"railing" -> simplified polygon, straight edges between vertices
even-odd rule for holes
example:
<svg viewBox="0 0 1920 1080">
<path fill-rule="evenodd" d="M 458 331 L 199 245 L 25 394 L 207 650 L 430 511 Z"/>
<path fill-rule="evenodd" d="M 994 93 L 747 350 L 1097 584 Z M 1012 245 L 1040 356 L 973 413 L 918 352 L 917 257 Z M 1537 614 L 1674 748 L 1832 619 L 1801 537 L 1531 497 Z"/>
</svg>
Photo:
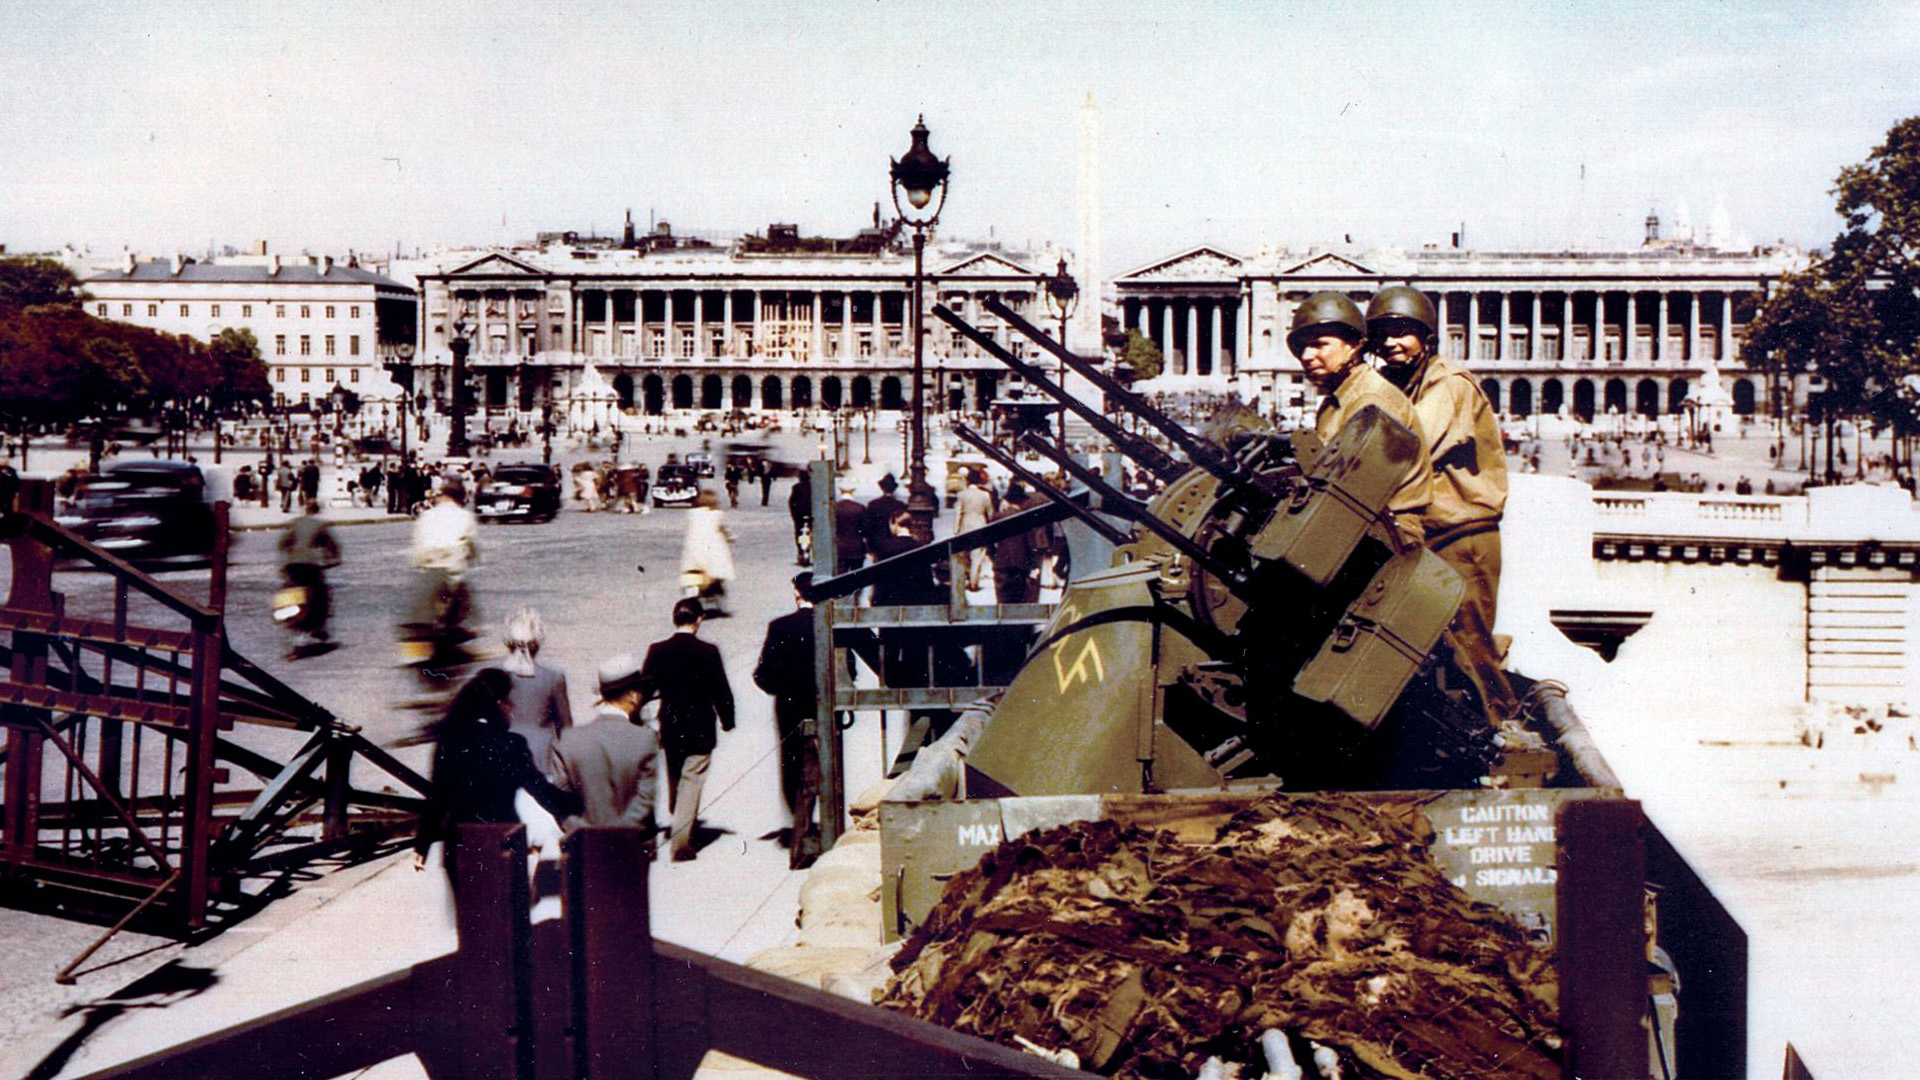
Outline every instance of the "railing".
<svg viewBox="0 0 1920 1080">
<path fill-rule="evenodd" d="M 648 875 L 654 851 L 639 829 L 587 828 L 568 834 L 563 853 L 563 914 L 559 920 L 530 924 L 525 827 L 520 825 L 457 826 L 456 916 L 459 951 L 92 1074 L 83 1080 L 324 1080 L 413 1053 L 430 1077 L 472 1080 L 644 1080 L 691 1076 L 709 1048 L 799 1077 L 907 1076 L 1068 1080 L 1085 1074 L 1009 1048 L 751 970 L 651 938 Z"/>
</svg>

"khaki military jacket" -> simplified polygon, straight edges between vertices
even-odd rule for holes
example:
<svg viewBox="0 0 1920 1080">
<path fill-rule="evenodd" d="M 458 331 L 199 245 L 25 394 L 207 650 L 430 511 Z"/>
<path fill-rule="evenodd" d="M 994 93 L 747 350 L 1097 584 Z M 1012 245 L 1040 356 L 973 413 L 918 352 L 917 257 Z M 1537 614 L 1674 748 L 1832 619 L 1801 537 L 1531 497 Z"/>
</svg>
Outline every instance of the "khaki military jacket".
<svg viewBox="0 0 1920 1080">
<path fill-rule="evenodd" d="M 1423 432 L 1409 399 L 1373 368 L 1364 363 L 1355 363 L 1338 387 L 1323 396 L 1315 419 L 1315 434 L 1324 442 L 1332 440 L 1353 416 L 1369 405 L 1379 407 L 1385 414 L 1417 434 Z M 1424 533 L 1422 524 L 1433 496 L 1433 474 L 1428 454 L 1417 454 L 1407 463 L 1405 475 L 1387 503 L 1403 539 L 1412 546 L 1422 543 Z"/>
<path fill-rule="evenodd" d="M 1468 370 L 1437 356 L 1428 359 L 1409 393 L 1419 430 L 1426 441 L 1433 469 L 1433 497 L 1424 519 L 1428 542 L 1442 542 L 1477 525 L 1492 526 L 1501 519 L 1509 488 L 1503 443 L 1490 402 Z"/>
</svg>

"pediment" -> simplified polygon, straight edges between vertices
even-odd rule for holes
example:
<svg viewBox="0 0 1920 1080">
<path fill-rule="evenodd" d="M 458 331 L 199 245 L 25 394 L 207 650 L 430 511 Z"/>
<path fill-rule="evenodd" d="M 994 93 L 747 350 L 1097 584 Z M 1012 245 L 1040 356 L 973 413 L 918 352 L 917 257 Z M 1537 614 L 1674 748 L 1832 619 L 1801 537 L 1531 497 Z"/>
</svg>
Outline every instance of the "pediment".
<svg viewBox="0 0 1920 1080">
<path fill-rule="evenodd" d="M 935 272 L 937 276 L 1014 276 L 1030 278 L 1036 275 L 1033 271 L 999 255 L 990 252 L 976 254 L 946 268 Z"/>
<path fill-rule="evenodd" d="M 1190 281 L 1230 282 L 1238 279 L 1243 271 L 1244 259 L 1219 249 L 1203 245 L 1144 266 L 1121 276 L 1121 282 Z"/>
<path fill-rule="evenodd" d="M 1378 275 L 1376 271 L 1345 257 L 1332 253 L 1321 253 L 1281 271 L 1281 276 L 1356 277 L 1374 277 Z"/>
<path fill-rule="evenodd" d="M 448 277 L 547 277 L 547 271 L 500 252 L 493 252 L 446 272 Z"/>
</svg>

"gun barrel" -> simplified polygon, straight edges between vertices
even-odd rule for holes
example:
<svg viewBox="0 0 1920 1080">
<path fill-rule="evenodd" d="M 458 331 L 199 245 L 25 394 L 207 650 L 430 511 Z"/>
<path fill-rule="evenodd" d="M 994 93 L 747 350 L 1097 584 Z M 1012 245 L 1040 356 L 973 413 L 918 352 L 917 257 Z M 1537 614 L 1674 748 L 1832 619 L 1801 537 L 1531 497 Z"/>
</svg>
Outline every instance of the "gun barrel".
<svg viewBox="0 0 1920 1080">
<path fill-rule="evenodd" d="M 1038 368 L 1014 356 L 990 337 L 971 325 L 944 305 L 935 305 L 933 313 L 1030 383 L 1078 414 L 1107 439 L 1122 453 L 1138 462 L 1166 483 L 1187 472 L 1186 466 L 1148 441 L 1126 431 L 1097 410 L 1069 394 Z"/>
<path fill-rule="evenodd" d="M 955 423 L 952 428 L 955 434 L 1007 469 L 1016 477 L 1050 499 L 1070 510 L 1110 544 L 1119 545 L 1130 542 L 1132 538 L 1099 517 L 1090 510 L 1073 501 L 1064 493 L 1034 474 L 971 427 L 963 423 Z"/>
<path fill-rule="evenodd" d="M 985 298 L 982 302 L 986 309 L 1014 330 L 1032 340 L 1131 412 L 1143 418 L 1164 434 L 1194 462 L 1223 480 L 1237 479 L 1232 458 L 1214 444 L 1195 436 L 1181 425 L 1103 372 L 1086 358 L 1073 353 L 996 298 Z"/>
<path fill-rule="evenodd" d="M 1186 556 L 1198 567 L 1223 582 L 1236 597 L 1251 604 L 1253 599 L 1244 576 L 1226 565 L 1191 539 L 1132 499 L 1116 491 L 1096 474 L 1050 443 L 1030 432 L 1023 438 L 1027 445 L 1051 459 L 1101 498 L 1103 507 L 1116 510 L 1153 532 L 1177 551 Z"/>
</svg>

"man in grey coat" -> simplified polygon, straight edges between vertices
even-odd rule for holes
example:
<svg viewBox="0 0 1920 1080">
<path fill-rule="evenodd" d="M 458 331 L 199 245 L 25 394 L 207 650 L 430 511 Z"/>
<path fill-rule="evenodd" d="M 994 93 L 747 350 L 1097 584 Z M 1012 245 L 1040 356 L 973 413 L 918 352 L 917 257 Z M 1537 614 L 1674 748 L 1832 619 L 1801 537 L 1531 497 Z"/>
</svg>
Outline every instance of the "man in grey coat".
<svg viewBox="0 0 1920 1080">
<path fill-rule="evenodd" d="M 637 719 L 644 697 L 640 663 L 629 653 L 606 660 L 599 668 L 600 700 L 590 721 L 566 729 L 554 743 L 554 755 L 560 767 L 561 784 L 580 796 L 585 806 L 581 816 L 568 820 L 567 825 L 623 826 L 652 829 L 658 775 L 659 741 L 652 729 Z"/>
</svg>

